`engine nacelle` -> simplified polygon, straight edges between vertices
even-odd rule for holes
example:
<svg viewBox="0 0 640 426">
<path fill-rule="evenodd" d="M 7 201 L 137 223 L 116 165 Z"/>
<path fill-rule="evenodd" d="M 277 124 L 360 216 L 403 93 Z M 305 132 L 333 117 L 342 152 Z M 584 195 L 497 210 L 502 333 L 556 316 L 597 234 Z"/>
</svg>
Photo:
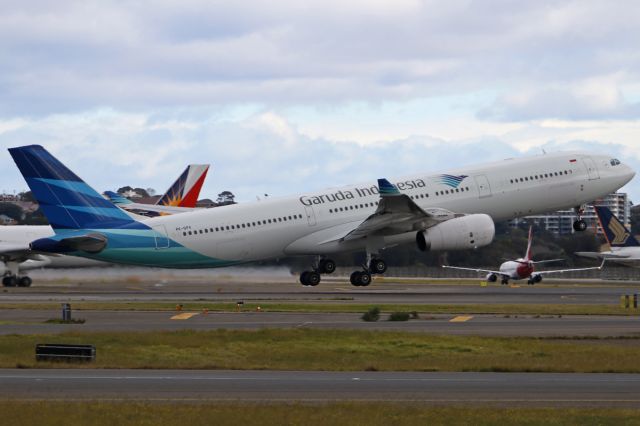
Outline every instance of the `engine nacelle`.
<svg viewBox="0 0 640 426">
<path fill-rule="evenodd" d="M 492 283 L 497 281 L 497 275 L 493 273 L 490 273 L 486 275 L 486 281 L 488 282 L 492 282 Z"/>
<path fill-rule="evenodd" d="M 445 221 L 426 230 L 418 232 L 416 236 L 416 242 L 418 247 L 421 251 L 444 250 L 458 250 L 471 249 L 485 246 L 491 243 L 495 234 L 495 228 L 494 223 L 491 217 L 485 214 L 472 214 Z"/>
</svg>

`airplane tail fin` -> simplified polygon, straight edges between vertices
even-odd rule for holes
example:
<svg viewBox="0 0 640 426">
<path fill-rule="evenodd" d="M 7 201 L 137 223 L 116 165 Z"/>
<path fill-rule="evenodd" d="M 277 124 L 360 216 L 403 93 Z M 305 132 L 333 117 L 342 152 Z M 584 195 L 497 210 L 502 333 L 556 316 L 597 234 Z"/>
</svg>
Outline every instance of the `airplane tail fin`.
<svg viewBox="0 0 640 426">
<path fill-rule="evenodd" d="M 125 205 L 128 204 L 132 204 L 132 201 L 128 199 L 120 194 L 112 191 L 105 191 L 103 194 L 107 199 L 117 206 Z"/>
<path fill-rule="evenodd" d="M 608 242 L 611 247 L 635 247 L 640 246 L 640 244 L 632 234 L 627 229 L 621 221 L 611 212 L 609 208 L 601 206 L 594 206 L 599 222 L 600 226 L 603 231 Z"/>
<path fill-rule="evenodd" d="M 199 194 L 207 174 L 209 168 L 209 164 L 190 164 L 162 197 L 158 200 L 157 205 L 174 206 L 194 208 L 197 202 Z"/>
<path fill-rule="evenodd" d="M 529 228 L 528 241 L 527 248 L 525 256 L 525 260 L 527 261 L 531 261 L 532 259 L 532 248 L 533 232 L 533 228 L 531 225 Z"/>
<path fill-rule="evenodd" d="M 10 153 L 52 227 L 56 233 L 74 230 L 98 228 L 102 229 L 117 228 L 138 223 L 126 213 L 104 198 L 40 145 L 30 145 L 8 149 Z"/>
</svg>

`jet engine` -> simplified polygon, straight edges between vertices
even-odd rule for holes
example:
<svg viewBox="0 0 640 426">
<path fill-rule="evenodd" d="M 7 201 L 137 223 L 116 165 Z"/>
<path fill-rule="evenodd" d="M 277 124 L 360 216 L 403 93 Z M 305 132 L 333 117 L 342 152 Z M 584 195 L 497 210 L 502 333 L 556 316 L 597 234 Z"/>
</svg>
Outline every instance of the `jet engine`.
<svg viewBox="0 0 640 426">
<path fill-rule="evenodd" d="M 493 273 L 489 273 L 488 275 L 487 273 L 486 280 L 488 282 L 496 282 L 497 280 L 497 275 Z"/>
<path fill-rule="evenodd" d="M 458 250 L 471 249 L 485 246 L 491 243 L 495 234 L 495 228 L 494 223 L 491 217 L 485 214 L 472 214 L 448 220 L 438 224 L 424 231 L 417 232 L 416 241 L 418 247 L 421 251 L 444 250 Z"/>
</svg>

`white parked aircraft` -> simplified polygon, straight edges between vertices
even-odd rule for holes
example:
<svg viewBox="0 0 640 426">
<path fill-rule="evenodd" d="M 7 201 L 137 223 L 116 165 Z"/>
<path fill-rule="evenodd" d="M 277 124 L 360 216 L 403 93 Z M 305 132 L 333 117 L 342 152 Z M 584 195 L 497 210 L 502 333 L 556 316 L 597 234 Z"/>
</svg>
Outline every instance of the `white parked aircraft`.
<svg viewBox="0 0 640 426">
<path fill-rule="evenodd" d="M 506 285 L 512 280 L 516 280 L 527 279 L 528 286 L 542 281 L 543 275 L 554 274 L 598 269 L 602 269 L 604 262 L 598 267 L 581 268 L 535 271 L 535 264 L 554 262 L 564 259 L 558 259 L 538 261 L 533 260 L 532 252 L 533 232 L 531 226 L 529 230 L 527 249 L 525 256 L 516 260 L 510 260 L 501 264 L 498 270 L 490 270 L 478 268 L 460 267 L 443 265 L 443 268 L 472 271 L 477 272 L 486 273 L 486 280 L 489 282 L 496 282 L 499 276 L 501 279 L 501 284 Z"/>
<path fill-rule="evenodd" d="M 640 244 L 637 240 L 618 218 L 606 207 L 594 206 L 599 222 L 601 228 L 610 247 L 610 251 L 596 252 L 577 252 L 574 254 L 584 257 L 601 259 L 633 267 L 640 267 Z"/>
<path fill-rule="evenodd" d="M 494 222 L 570 207 L 580 209 L 583 204 L 616 190 L 628 182 L 635 174 L 629 167 L 607 156 L 576 152 L 550 154 L 465 167 L 444 173 L 415 175 L 394 180 L 394 185 L 383 179 L 368 183 L 280 198 L 271 198 L 255 203 L 244 203 L 177 215 L 152 218 L 144 222 L 134 220 L 103 198 L 81 179 L 40 146 L 32 145 L 9 150 L 57 235 L 32 241 L 29 247 L 36 253 L 64 253 L 113 262 L 172 268 L 202 268 L 219 267 L 265 259 L 301 255 L 317 255 L 318 259 L 313 269 L 302 273 L 300 279 L 304 285 L 318 285 L 321 274 L 335 271 L 335 263 L 329 256 L 339 252 L 366 250 L 368 263 L 350 276 L 353 285 L 369 285 L 372 273 L 383 273 L 387 267 L 380 254 L 381 249 L 413 241 L 422 250 L 452 250 L 476 248 L 490 243 L 494 235 Z M 577 229 L 587 228 L 581 219 L 576 224 Z"/>
</svg>

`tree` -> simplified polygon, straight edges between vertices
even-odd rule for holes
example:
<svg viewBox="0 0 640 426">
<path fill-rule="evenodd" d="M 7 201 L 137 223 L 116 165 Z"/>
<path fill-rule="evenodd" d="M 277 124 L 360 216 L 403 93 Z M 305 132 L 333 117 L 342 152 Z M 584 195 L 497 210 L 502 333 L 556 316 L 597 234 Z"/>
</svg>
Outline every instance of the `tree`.
<svg viewBox="0 0 640 426">
<path fill-rule="evenodd" d="M 18 196 L 21 201 L 30 202 L 37 202 L 34 196 L 33 195 L 32 191 L 25 191 L 27 192 L 22 192 L 18 194 Z"/>
<path fill-rule="evenodd" d="M 17 221 L 20 221 L 24 219 L 24 213 L 21 207 L 15 204 L 7 202 L 0 202 L 0 214 L 3 214 Z"/>
<path fill-rule="evenodd" d="M 224 205 L 235 204 L 235 195 L 229 191 L 224 191 L 219 194 L 217 199 L 216 202 L 219 205 Z"/>
</svg>

